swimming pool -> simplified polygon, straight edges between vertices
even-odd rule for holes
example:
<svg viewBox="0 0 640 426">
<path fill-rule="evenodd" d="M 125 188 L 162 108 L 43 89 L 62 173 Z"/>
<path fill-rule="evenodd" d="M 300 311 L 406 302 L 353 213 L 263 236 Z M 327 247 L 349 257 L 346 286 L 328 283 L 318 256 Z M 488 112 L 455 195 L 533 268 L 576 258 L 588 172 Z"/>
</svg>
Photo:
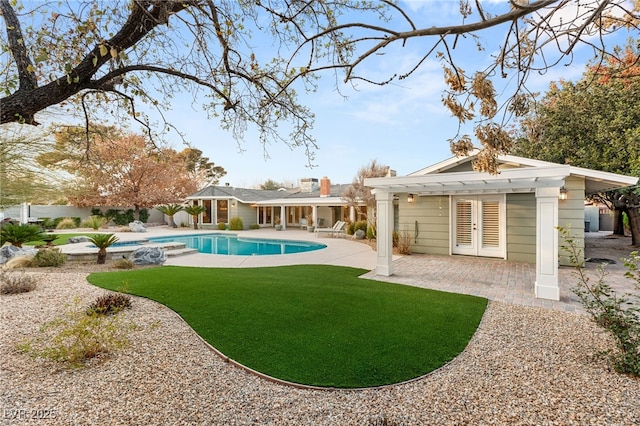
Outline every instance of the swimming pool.
<svg viewBox="0 0 640 426">
<path fill-rule="evenodd" d="M 322 249 L 327 246 L 323 244 L 303 241 L 239 237 L 234 234 L 193 234 L 189 235 L 160 237 L 149 238 L 150 242 L 160 243 L 169 242 L 176 242 L 185 243 L 187 248 L 192 248 L 196 249 L 201 253 L 209 254 L 250 256 L 255 255 L 267 255 L 288 254 L 312 251 Z"/>
</svg>

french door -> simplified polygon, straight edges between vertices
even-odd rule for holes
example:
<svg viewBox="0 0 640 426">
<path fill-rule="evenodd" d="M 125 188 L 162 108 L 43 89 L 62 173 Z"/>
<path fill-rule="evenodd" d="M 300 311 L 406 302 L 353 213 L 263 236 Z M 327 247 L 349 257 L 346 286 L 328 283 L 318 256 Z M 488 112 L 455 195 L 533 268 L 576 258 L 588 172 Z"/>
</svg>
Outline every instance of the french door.
<svg viewBox="0 0 640 426">
<path fill-rule="evenodd" d="M 452 254 L 493 257 L 506 257 L 505 245 L 506 233 L 505 216 L 506 212 L 505 201 L 505 195 L 496 195 L 453 196 L 452 201 Z"/>
</svg>

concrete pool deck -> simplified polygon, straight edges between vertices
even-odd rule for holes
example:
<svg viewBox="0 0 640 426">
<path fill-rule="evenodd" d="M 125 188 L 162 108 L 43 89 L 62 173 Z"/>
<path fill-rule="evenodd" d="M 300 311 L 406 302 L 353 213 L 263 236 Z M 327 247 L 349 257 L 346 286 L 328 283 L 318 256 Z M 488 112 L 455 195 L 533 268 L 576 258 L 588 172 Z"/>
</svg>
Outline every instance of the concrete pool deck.
<svg viewBox="0 0 640 426">
<path fill-rule="evenodd" d="M 124 232 L 112 232 L 118 237 L 120 242 L 136 241 L 156 237 L 180 236 L 195 234 L 234 234 L 245 237 L 269 239 L 310 241 L 327 245 L 327 248 L 308 252 L 281 255 L 243 256 L 218 255 L 195 253 L 169 257 L 164 265 L 203 267 L 253 267 L 280 266 L 302 264 L 326 264 L 340 266 L 347 266 L 372 270 L 376 267 L 376 252 L 368 245 L 354 241 L 349 238 L 321 236 L 317 237 L 315 233 L 297 229 L 289 229 L 282 231 L 276 231 L 271 228 L 266 228 L 257 230 L 235 231 L 197 230 L 190 228 L 178 228 L 174 229 L 163 226 L 147 227 L 147 232 L 142 233 Z M 96 253 L 97 249 L 88 247 L 88 242 L 61 246 L 64 253 L 74 255 L 85 253 Z M 132 250 L 131 246 L 120 248 L 109 248 L 108 253 L 114 253 L 123 250 Z M 92 232 L 89 230 L 81 232 Z"/>
</svg>

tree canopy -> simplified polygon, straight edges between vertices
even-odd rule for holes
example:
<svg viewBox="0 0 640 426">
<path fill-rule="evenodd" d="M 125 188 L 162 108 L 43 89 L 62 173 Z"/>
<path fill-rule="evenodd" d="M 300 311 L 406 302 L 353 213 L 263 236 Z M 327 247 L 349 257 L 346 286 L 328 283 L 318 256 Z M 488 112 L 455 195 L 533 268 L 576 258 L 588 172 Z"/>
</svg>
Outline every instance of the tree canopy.
<svg viewBox="0 0 640 426">
<path fill-rule="evenodd" d="M 366 205 L 366 217 L 369 224 L 375 228 L 376 218 L 376 197 L 372 192 L 370 187 L 365 186 L 364 182 L 366 178 L 383 177 L 388 175 L 390 171 L 390 167 L 382 164 L 375 160 L 371 160 L 367 165 L 363 166 L 359 169 L 350 186 L 346 189 L 342 195 L 342 199 L 350 206 L 354 207 L 359 214 L 363 214 L 362 205 Z"/>
<path fill-rule="evenodd" d="M 636 65 L 640 53 L 639 48 L 632 43 L 620 50 L 625 53 L 621 61 L 614 61 L 589 67 L 578 82 L 562 81 L 551 85 L 550 90 L 544 95 L 538 109 L 523 120 L 521 132 L 513 153 L 531 158 L 622 174 L 640 176 L 640 66 Z M 621 212 L 626 212 L 629 217 L 633 246 L 640 246 L 640 197 L 633 191 L 613 191 L 603 194 L 588 194 L 593 198 L 608 205 L 614 212 L 614 234 L 624 234 Z"/>
<path fill-rule="evenodd" d="M 146 103 L 163 111 L 176 93 L 193 93 L 197 103 L 241 140 L 249 124 L 256 127 L 264 145 L 276 140 L 305 150 L 311 163 L 317 146 L 312 134 L 314 113 L 297 101 L 297 90 L 314 90 L 314 77 L 321 71 L 334 70 L 337 79 L 354 82 L 364 81 L 382 85 L 408 78 L 430 58 L 439 58 L 448 88 L 442 102 L 461 123 L 475 122 L 475 137 L 483 150 L 475 166 L 481 170 L 495 171 L 495 155 L 509 151 L 512 142 L 502 125 L 513 116 L 520 116 L 528 110 L 528 80 L 531 75 L 571 62 L 577 45 L 587 45 L 600 61 L 617 54 L 608 44 L 608 35 L 625 30 L 637 31 L 640 0 L 512 0 L 500 4 L 481 0 L 459 0 L 459 23 L 451 25 L 429 20 L 412 9 L 409 2 L 345 0 L 292 1 L 264 0 L 253 2 L 201 0 L 151 0 L 20 3 L 16 0 L 0 0 L 0 7 L 6 31 L 1 40 L 3 65 L 0 74 L 6 92 L 0 100 L 0 123 L 18 122 L 37 125 L 36 114 L 52 106 L 65 106 L 81 112 L 87 123 L 110 114 L 139 121 L 153 138 L 174 125 L 166 121 L 157 127 L 140 111 L 139 104 Z M 366 74 L 363 64 L 384 61 L 384 54 L 416 40 L 425 40 L 422 57 L 379 78 Z M 464 69 L 458 64 L 465 53 L 464 46 L 480 50 L 489 49 L 488 60 L 474 69 Z M 473 146 L 471 136 L 459 133 L 451 139 L 452 152 L 465 155 Z M 486 46 L 479 33 L 497 27 L 504 29 L 503 41 L 497 46 Z M 515 89 L 499 96 L 495 84 L 502 79 L 516 80 Z"/>
<path fill-rule="evenodd" d="M 67 198 L 71 204 L 79 206 L 95 206 L 134 207 L 136 218 L 138 218 L 140 209 L 168 203 L 180 202 L 197 189 L 197 182 L 192 179 L 188 161 L 180 153 L 168 148 L 158 149 L 141 135 L 121 133 L 114 129 L 102 127 L 97 134 L 102 136 L 92 138 L 88 155 L 92 161 L 87 161 L 81 156 L 77 155 L 77 141 L 78 129 L 70 128 L 57 134 L 56 150 L 41 155 L 40 161 L 51 167 L 59 167 L 73 174 L 76 178 L 73 182 L 73 189 L 69 189 Z M 112 137 L 104 138 L 109 133 Z"/>
</svg>

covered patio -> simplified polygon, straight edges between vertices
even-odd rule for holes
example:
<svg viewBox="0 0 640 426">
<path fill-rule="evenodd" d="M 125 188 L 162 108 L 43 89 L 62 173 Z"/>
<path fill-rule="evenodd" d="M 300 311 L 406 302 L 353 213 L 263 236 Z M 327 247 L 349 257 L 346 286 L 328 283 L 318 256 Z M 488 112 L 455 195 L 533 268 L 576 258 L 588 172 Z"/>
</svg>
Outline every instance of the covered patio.
<svg viewBox="0 0 640 426">
<path fill-rule="evenodd" d="M 414 254 L 397 258 L 393 262 L 394 275 L 388 276 L 381 276 L 372 271 L 361 277 L 366 278 L 456 293 L 475 295 L 495 301 L 518 305 L 530 306 L 568 312 L 585 312 L 577 297 L 572 290 L 578 283 L 574 267 L 563 266 L 558 268 L 558 278 L 560 296 L 558 301 L 536 298 L 534 292 L 534 284 L 537 268 L 531 263 L 465 256 L 450 256 Z M 621 293 L 633 290 L 632 281 L 624 276 L 625 270 L 621 258 L 626 257 L 634 250 L 629 244 L 630 237 L 619 237 L 612 241 L 610 232 L 595 232 L 585 234 L 585 258 L 607 259 L 616 262 L 606 266 L 607 275 L 606 281 L 615 290 Z M 587 262 L 585 268 L 593 281 L 599 262 Z M 612 244 L 605 245 L 605 241 Z"/>
</svg>

